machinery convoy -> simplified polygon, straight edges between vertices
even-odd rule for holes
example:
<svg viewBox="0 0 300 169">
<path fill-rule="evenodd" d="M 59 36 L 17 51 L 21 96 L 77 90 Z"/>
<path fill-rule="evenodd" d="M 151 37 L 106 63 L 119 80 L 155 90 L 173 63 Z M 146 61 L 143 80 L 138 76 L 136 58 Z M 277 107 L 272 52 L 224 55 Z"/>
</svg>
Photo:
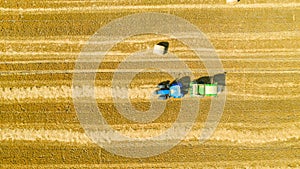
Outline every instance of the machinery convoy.
<svg viewBox="0 0 300 169">
<path fill-rule="evenodd" d="M 153 94 L 158 95 L 158 99 L 163 100 L 165 100 L 169 98 L 181 98 L 185 96 L 186 94 L 190 93 L 190 97 L 200 97 L 211 96 L 215 97 L 219 94 L 224 91 L 225 85 L 225 80 L 226 72 L 218 74 L 217 74 L 213 76 L 207 76 L 201 77 L 198 79 L 192 81 L 191 82 L 190 77 L 184 77 L 174 80 L 171 84 L 169 80 L 159 83 L 157 87 L 158 89 Z M 160 42 L 154 46 L 153 51 L 154 54 L 163 55 L 167 53 L 168 52 L 169 44 L 168 42 Z"/>
<path fill-rule="evenodd" d="M 190 97 L 203 97 L 210 96 L 215 97 L 219 94 L 224 91 L 225 85 L 225 77 L 226 73 L 221 73 L 223 74 L 217 74 L 211 77 L 207 76 L 194 80 L 190 82 L 189 77 L 186 77 L 179 79 L 174 80 L 171 84 L 169 80 L 161 83 L 157 85 L 157 89 L 154 94 L 158 95 L 158 99 L 162 100 L 166 100 L 169 98 L 181 98 L 185 96 L 185 95 L 189 93 Z"/>
</svg>

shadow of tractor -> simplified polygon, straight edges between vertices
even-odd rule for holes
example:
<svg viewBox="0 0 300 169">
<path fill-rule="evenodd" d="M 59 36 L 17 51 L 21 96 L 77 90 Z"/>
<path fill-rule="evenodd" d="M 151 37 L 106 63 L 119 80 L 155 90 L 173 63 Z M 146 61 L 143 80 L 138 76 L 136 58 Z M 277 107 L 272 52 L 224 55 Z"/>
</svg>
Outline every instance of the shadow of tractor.
<svg viewBox="0 0 300 169">
<path fill-rule="evenodd" d="M 191 78 L 188 76 L 184 76 L 184 77 L 174 80 L 175 81 L 171 83 L 175 83 L 177 82 L 178 84 L 182 84 L 182 92 L 183 96 L 187 94 L 188 94 L 189 89 L 189 85 L 191 81 Z"/>
</svg>

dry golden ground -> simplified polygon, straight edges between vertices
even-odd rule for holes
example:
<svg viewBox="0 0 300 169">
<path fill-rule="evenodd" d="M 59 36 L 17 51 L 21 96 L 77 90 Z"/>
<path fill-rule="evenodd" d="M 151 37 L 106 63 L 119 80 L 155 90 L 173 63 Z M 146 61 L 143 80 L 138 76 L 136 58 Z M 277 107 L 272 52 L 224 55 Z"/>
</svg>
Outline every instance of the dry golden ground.
<svg viewBox="0 0 300 169">
<path fill-rule="evenodd" d="M 299 2 L 293 0 L 246 0 L 234 5 L 225 5 L 225 0 L 209 1 L 182 0 L 145 2 L 140 0 L 128 1 L 111 1 L 0 1 L 0 141 L 0 168 L 104 168 L 108 167 L 121 168 L 211 168 L 215 167 L 224 168 L 275 168 L 300 167 L 300 62 Z M 182 17 L 198 27 L 207 36 L 214 46 L 227 74 L 227 98 L 222 118 L 213 136 L 205 144 L 199 144 L 197 140 L 208 113 L 210 102 L 209 98 L 202 99 L 200 105 L 201 109 L 194 126 L 186 139 L 169 151 L 155 157 L 136 159 L 116 156 L 99 147 L 88 139 L 78 121 L 71 97 L 72 75 L 76 59 L 85 43 L 98 29 L 116 18 L 146 11 L 169 13 Z M 175 120 L 180 104 L 179 100 L 169 100 L 167 110 L 150 125 L 140 125 L 123 118 L 117 111 L 110 97 L 106 95 L 98 98 L 98 104 L 108 122 L 116 129 L 130 136 L 152 136 L 162 132 Z M 110 87 L 113 71 L 128 53 L 151 46 L 161 39 L 169 37 L 135 36 L 114 48 L 119 53 L 119 57 L 107 57 L 100 67 L 96 82 L 100 92 Z M 202 62 L 194 62 L 193 54 L 173 38 L 170 50 L 177 53 L 194 72 L 196 77 L 207 75 Z M 132 90 L 143 88 L 147 94 L 156 83 L 168 79 L 168 75 L 161 73 L 140 73 L 131 84 Z M 136 109 L 144 110 L 149 107 L 149 100 L 142 94 L 131 100 Z"/>
</svg>

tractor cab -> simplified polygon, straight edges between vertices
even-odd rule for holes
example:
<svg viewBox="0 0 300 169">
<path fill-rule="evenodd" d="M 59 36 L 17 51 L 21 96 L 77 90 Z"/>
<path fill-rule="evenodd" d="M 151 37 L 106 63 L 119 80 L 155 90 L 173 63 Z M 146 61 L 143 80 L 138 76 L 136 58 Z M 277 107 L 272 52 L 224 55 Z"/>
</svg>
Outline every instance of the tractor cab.
<svg viewBox="0 0 300 169">
<path fill-rule="evenodd" d="M 171 83 L 169 82 L 171 81 L 165 81 L 158 84 L 157 88 L 160 88 L 156 91 L 155 95 L 156 94 L 160 96 L 158 98 L 161 100 L 165 100 L 171 97 L 172 98 L 179 98 L 183 97 L 182 87 L 183 87 L 182 83 L 178 82 L 176 80 Z"/>
</svg>

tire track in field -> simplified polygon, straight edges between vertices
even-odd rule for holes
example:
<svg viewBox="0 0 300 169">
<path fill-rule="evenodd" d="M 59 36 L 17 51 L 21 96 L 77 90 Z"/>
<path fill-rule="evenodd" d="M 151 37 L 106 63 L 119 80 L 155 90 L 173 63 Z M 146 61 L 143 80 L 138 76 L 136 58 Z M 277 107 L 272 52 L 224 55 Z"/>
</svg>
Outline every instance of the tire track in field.
<svg viewBox="0 0 300 169">
<path fill-rule="evenodd" d="M 255 130 L 256 126 L 254 124 L 251 128 L 243 127 L 238 124 L 227 124 L 222 123 L 214 133 L 212 137 L 208 140 L 213 141 L 223 141 L 230 142 L 236 144 L 247 144 L 251 145 L 256 144 L 261 144 L 279 142 L 283 142 L 291 140 L 291 139 L 298 140 L 300 139 L 300 123 L 299 122 L 284 124 L 266 125 L 264 130 L 261 125 L 257 126 L 259 130 Z M 18 128 L 14 129 L 6 128 L 2 126 L 0 130 L 0 141 L 6 141 L 10 140 L 15 141 L 54 141 L 75 143 L 82 144 L 90 144 L 92 143 L 88 137 L 83 133 L 70 130 L 58 129 L 59 130 L 39 129 L 24 129 Z M 122 134 L 137 138 L 143 138 L 161 134 L 171 124 L 160 123 L 158 124 L 148 124 L 144 125 L 140 124 L 136 125 L 113 125 L 113 127 L 118 129 Z M 187 136 L 183 141 L 196 141 L 201 133 L 201 129 L 193 129 Z M 109 138 L 102 138 L 102 142 L 123 141 L 129 141 L 127 140 L 122 140 L 119 138 L 115 138 L 111 137 Z M 162 140 L 178 139 L 176 134 L 168 135 Z M 196 128 L 200 128 L 203 124 L 196 123 Z M 183 124 L 178 124 L 177 127 L 181 128 Z M 233 127 L 238 127 L 238 129 L 234 129 Z M 109 131 L 102 131 L 107 133 Z M 161 139 L 156 141 L 162 141 Z"/>
<path fill-rule="evenodd" d="M 49 87 L 47 86 L 37 87 L 33 87 L 5 88 L 1 88 L 0 93 L 0 99 L 2 100 L 19 101 L 31 99 L 47 99 L 72 98 L 72 88 L 68 86 L 53 86 Z M 122 88 L 118 87 L 114 89 L 115 93 L 116 93 L 115 97 L 121 99 L 127 99 L 127 92 L 130 99 L 149 99 L 153 97 L 153 92 L 156 90 L 155 85 L 143 85 L 143 86 L 132 88 Z M 226 94 L 229 99 L 233 99 L 239 97 L 247 97 L 247 99 L 273 99 L 273 100 L 285 98 L 286 99 L 296 99 L 300 98 L 300 93 L 295 93 L 292 95 L 288 93 L 286 94 L 279 93 L 269 94 L 243 93 L 236 90 L 229 91 L 226 92 Z M 93 91 L 96 99 L 102 99 L 106 100 L 108 99 L 112 99 L 112 87 L 97 87 L 93 90 L 92 88 L 85 86 L 74 86 L 79 98 L 80 97 L 89 97 Z M 289 82 L 284 84 L 280 83 L 276 84 L 272 83 L 272 85 L 266 83 L 266 87 L 264 84 L 260 84 L 263 88 L 267 89 L 271 87 L 283 87 L 292 89 L 300 87 L 298 83 Z M 255 88 L 258 89 L 258 87 Z"/>
<path fill-rule="evenodd" d="M 241 9 L 245 9 L 249 8 L 253 9 L 272 8 L 270 9 L 277 8 L 295 8 L 300 6 L 300 3 L 293 2 L 295 3 L 270 3 L 248 4 L 239 4 L 235 5 L 217 4 L 209 5 L 211 4 L 181 4 L 159 5 L 151 5 L 153 6 L 145 5 L 137 5 L 133 6 L 131 5 L 123 6 L 119 5 L 111 6 L 103 6 L 71 7 L 67 7 L 45 8 L 8 8 L 2 7 L 1 6 L 0 11 L 4 13 L 4 11 L 6 15 L 19 14 L 19 13 L 26 14 L 44 14 L 69 12 L 76 13 L 84 11 L 95 12 L 112 11 L 110 10 L 117 11 L 121 11 L 144 10 L 156 10 L 171 9 L 175 10 L 186 9 L 230 9 L 234 8 Z"/>
<path fill-rule="evenodd" d="M 232 33 L 217 33 L 219 32 L 209 33 L 211 32 L 206 33 L 209 39 L 218 40 L 282 40 L 286 39 L 293 40 L 299 40 L 300 32 L 298 31 L 282 31 L 278 32 L 250 32 L 238 33 L 240 32 Z M 91 37 L 89 36 L 50 36 L 46 39 L 43 37 L 28 37 L 24 38 L 20 37 L 8 37 L 10 38 L 3 37 L 0 41 L 0 45 L 1 43 L 10 44 L 77 44 L 82 45 L 86 43 L 86 41 Z M 157 38 L 150 36 L 146 39 L 148 40 L 142 39 L 130 39 L 123 41 L 126 43 L 143 43 L 145 42 L 161 40 L 161 38 Z M 106 42 L 101 42 L 101 44 L 109 44 L 116 43 L 113 41 L 104 41 Z M 177 36 L 183 38 L 193 38 L 193 36 L 183 35 L 181 36 Z"/>
</svg>

